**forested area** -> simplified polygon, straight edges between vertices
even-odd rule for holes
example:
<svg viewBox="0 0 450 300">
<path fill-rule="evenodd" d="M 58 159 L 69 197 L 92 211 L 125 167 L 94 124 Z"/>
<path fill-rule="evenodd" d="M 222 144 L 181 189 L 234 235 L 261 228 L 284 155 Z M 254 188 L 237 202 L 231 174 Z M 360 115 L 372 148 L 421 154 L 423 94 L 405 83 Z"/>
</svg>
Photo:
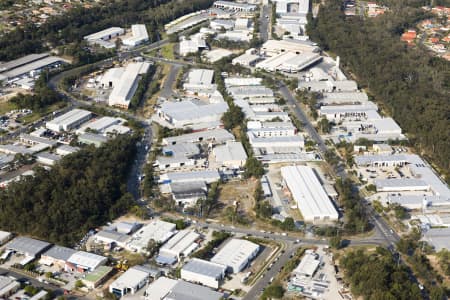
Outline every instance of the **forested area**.
<svg viewBox="0 0 450 300">
<path fill-rule="evenodd" d="M 128 27 L 132 24 L 143 23 L 147 25 L 150 41 L 159 40 L 158 31 L 165 24 L 185 14 L 210 7 L 214 1 L 210 0 L 192 0 L 188 1 L 166 0 L 122 0 L 120 1 L 108 1 L 103 4 L 88 8 L 81 6 L 76 6 L 64 15 L 50 17 L 46 23 L 39 27 L 32 23 L 28 23 L 23 27 L 6 34 L 0 38 L 0 61 L 13 59 L 31 53 L 44 51 L 47 43 L 53 47 L 77 41 L 81 41 L 84 36 L 111 26 L 119 26 Z"/>
<path fill-rule="evenodd" d="M 341 11 L 342 0 L 328 0 L 326 6 L 321 6 L 317 19 L 313 19 L 309 15 L 308 33 L 313 40 L 319 43 L 322 48 L 341 57 L 341 64 L 347 73 L 352 73 L 362 88 L 366 88 L 381 108 L 394 118 L 406 133 L 411 142 L 420 153 L 437 165 L 449 182 L 450 158 L 450 86 L 450 62 L 437 57 L 433 57 L 420 47 L 409 47 L 404 43 L 400 41 L 400 34 L 427 15 L 423 10 L 411 6 L 420 6 L 420 1 L 412 0 L 404 0 L 395 6 L 392 0 L 385 0 L 393 5 L 390 12 L 382 16 L 363 20 L 357 17 L 347 19 Z"/>
<path fill-rule="evenodd" d="M 345 270 L 345 275 L 352 287 L 352 291 L 358 296 L 362 296 L 367 299 L 399 300 L 403 299 L 407 300 L 422 299 L 421 292 L 417 284 L 411 281 L 407 267 L 402 264 L 398 264 L 392 254 L 384 248 L 378 247 L 375 252 L 366 252 L 362 249 L 350 252 L 340 259 L 340 264 Z"/>
<path fill-rule="evenodd" d="M 11 183 L 6 190 L 0 191 L 0 228 L 18 233 L 32 236 L 63 245 L 73 245 L 88 231 L 126 212 L 132 203 L 133 197 L 126 192 L 126 187 L 125 183 L 129 168 L 134 159 L 136 138 L 131 136 L 118 136 L 117 138 L 106 143 L 101 148 L 88 147 L 76 153 L 66 156 L 50 170 L 39 167 L 35 169 L 35 176 L 25 176 L 21 181 Z"/>
</svg>

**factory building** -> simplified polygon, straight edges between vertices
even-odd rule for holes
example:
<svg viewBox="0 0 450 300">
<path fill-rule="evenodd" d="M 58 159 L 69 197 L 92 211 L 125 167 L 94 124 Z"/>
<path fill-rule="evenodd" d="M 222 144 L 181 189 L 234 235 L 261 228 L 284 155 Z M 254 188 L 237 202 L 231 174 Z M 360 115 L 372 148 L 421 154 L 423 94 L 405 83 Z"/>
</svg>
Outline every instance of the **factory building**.
<svg viewBox="0 0 450 300">
<path fill-rule="evenodd" d="M 74 109 L 46 123 L 46 128 L 56 132 L 69 131 L 74 129 L 86 122 L 92 117 L 92 113 L 86 110 L 80 109 Z"/>
<path fill-rule="evenodd" d="M 149 281 L 152 270 L 144 266 L 138 266 L 133 267 L 129 269 L 113 282 L 109 285 L 109 292 L 112 293 L 118 297 L 122 297 L 126 295 L 133 295 L 139 290 L 146 285 Z"/>
<path fill-rule="evenodd" d="M 226 266 L 228 271 L 232 273 L 237 273 L 242 271 L 257 255 L 260 249 L 260 246 L 252 242 L 246 240 L 238 239 L 232 239 L 222 248 L 221 248 L 211 260 L 211 262 L 222 265 Z"/>
<path fill-rule="evenodd" d="M 339 215 L 337 211 L 317 177 L 312 168 L 305 166 L 289 166 L 281 168 L 281 174 L 285 185 L 289 190 L 303 216 L 305 222 L 318 223 L 331 223 L 338 220 Z"/>
<path fill-rule="evenodd" d="M 199 239 L 200 235 L 194 231 L 188 230 L 181 230 L 172 237 L 160 248 L 159 253 L 156 259 L 156 263 L 167 265 L 171 265 L 176 262 L 180 260 L 182 257 L 186 257 L 194 251 L 199 245 L 195 242 Z"/>
<path fill-rule="evenodd" d="M 196 258 L 193 258 L 182 267 L 181 272 L 181 278 L 187 281 L 198 283 L 213 288 L 218 289 L 220 284 L 224 277 L 227 267 L 223 265 Z"/>
<path fill-rule="evenodd" d="M 213 154 L 215 158 L 216 162 L 217 162 L 223 166 L 233 169 L 237 169 L 242 168 L 245 164 L 247 159 L 247 155 L 245 150 L 241 142 L 229 141 L 224 145 L 216 146 L 213 150 Z"/>
<path fill-rule="evenodd" d="M 132 37 L 125 39 L 122 41 L 124 45 L 132 47 L 142 44 L 148 41 L 149 39 L 147 30 L 145 25 L 143 24 L 135 24 L 131 26 Z"/>
<path fill-rule="evenodd" d="M 141 228 L 137 232 L 133 234 L 131 239 L 127 243 L 125 247 L 131 251 L 141 252 L 145 252 L 149 241 L 153 240 L 158 243 L 163 243 L 168 240 L 171 236 L 175 234 L 176 225 L 165 221 L 155 220 Z"/>
<path fill-rule="evenodd" d="M 71 255 L 68 259 L 65 265 L 65 271 L 70 272 L 74 272 L 83 273 L 93 271 L 98 267 L 105 264 L 107 262 L 107 258 L 96 254 L 83 251 L 78 251 Z"/>
<path fill-rule="evenodd" d="M 251 12 L 256 10 L 258 6 L 251 4 L 243 3 L 228 1 L 215 1 L 213 5 L 214 7 L 226 10 L 228 10 L 240 12 Z"/>
<path fill-rule="evenodd" d="M 126 109 L 129 107 L 130 101 L 134 94 L 137 88 L 139 81 L 140 75 L 147 74 L 150 64 L 146 62 L 141 62 L 139 63 L 131 63 L 127 65 L 117 84 L 113 89 L 108 99 L 108 103 L 110 106 L 114 106 Z"/>
</svg>

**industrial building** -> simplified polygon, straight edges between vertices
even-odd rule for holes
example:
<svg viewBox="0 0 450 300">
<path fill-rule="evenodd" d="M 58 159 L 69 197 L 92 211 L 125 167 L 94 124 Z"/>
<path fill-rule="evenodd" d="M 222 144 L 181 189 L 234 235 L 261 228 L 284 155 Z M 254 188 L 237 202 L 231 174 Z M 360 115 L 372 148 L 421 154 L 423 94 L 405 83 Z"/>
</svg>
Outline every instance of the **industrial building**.
<svg viewBox="0 0 450 300">
<path fill-rule="evenodd" d="M 245 53 L 233 59 L 232 62 L 233 65 L 239 65 L 248 67 L 253 66 L 261 59 L 259 55 L 255 54 L 254 54 Z"/>
<path fill-rule="evenodd" d="M 6 250 L 7 249 L 26 256 L 29 257 L 35 258 L 49 248 L 52 245 L 46 242 L 26 237 L 17 237 L 5 245 Z"/>
<path fill-rule="evenodd" d="M 69 248 L 55 245 L 47 251 L 42 254 L 39 263 L 49 266 L 55 266 L 59 268 L 60 270 L 64 270 L 65 266 L 65 265 L 71 256 L 77 252 L 76 250 Z"/>
<path fill-rule="evenodd" d="M 354 91 L 352 92 L 326 92 L 322 94 L 322 98 L 318 99 L 318 103 L 324 105 L 329 105 L 356 104 L 363 104 L 369 101 L 367 94 L 364 92 Z"/>
<path fill-rule="evenodd" d="M 108 103 L 110 106 L 114 106 L 126 109 L 129 107 L 130 101 L 134 94 L 137 88 L 139 81 L 140 75 L 146 74 L 151 64 L 147 62 L 137 62 L 135 63 L 131 63 L 126 66 L 125 69 L 118 82 L 114 87 L 108 99 Z"/>
<path fill-rule="evenodd" d="M 374 182 L 377 192 L 394 192 L 415 191 L 426 191 L 430 190 L 430 186 L 425 182 L 423 180 L 411 178 L 394 178 L 390 179 L 375 179 Z"/>
<path fill-rule="evenodd" d="M 252 121 L 248 121 L 247 124 L 247 129 L 253 132 L 255 136 L 260 137 L 264 137 L 287 136 L 293 136 L 297 134 L 297 128 L 293 125 L 291 121 L 285 122 L 268 122 Z"/>
<path fill-rule="evenodd" d="M 225 167 L 233 169 L 237 169 L 242 168 L 245 164 L 247 159 L 247 155 L 245 150 L 241 142 L 232 141 L 228 141 L 225 145 L 220 145 L 213 148 L 213 153 L 216 162 Z"/>
<path fill-rule="evenodd" d="M 10 83 L 18 83 L 19 85 L 18 80 L 22 77 L 24 84 L 28 77 L 34 78 L 44 69 L 53 67 L 57 67 L 62 64 L 67 63 L 64 59 L 60 58 L 61 57 L 52 56 L 48 53 L 42 53 L 40 54 L 33 54 L 22 57 L 18 59 L 7 62 L 0 65 L 0 81 L 6 81 Z M 35 85 L 31 84 L 32 88 Z"/>
<path fill-rule="evenodd" d="M 102 135 L 93 133 L 85 133 L 78 136 L 78 142 L 89 145 L 94 145 L 95 147 L 99 147 L 104 143 L 108 141 L 108 138 Z"/>
<path fill-rule="evenodd" d="M 214 63 L 218 61 L 223 58 L 230 56 L 234 53 L 230 50 L 219 48 L 205 52 L 204 57 L 208 62 L 213 63 Z"/>
<path fill-rule="evenodd" d="M 84 37 L 82 38 L 87 41 L 91 44 L 96 44 L 100 46 L 104 47 L 108 49 L 115 48 L 115 44 L 108 41 L 111 40 L 111 39 L 125 34 L 125 30 L 123 28 L 117 27 L 111 27 Z"/>
<path fill-rule="evenodd" d="M 166 242 L 169 238 L 175 234 L 176 224 L 159 220 L 155 220 L 150 223 L 144 226 L 135 233 L 133 234 L 131 239 L 127 242 L 126 246 L 129 250 L 144 253 L 149 241 L 153 240 L 158 243 L 162 243 Z"/>
<path fill-rule="evenodd" d="M 148 41 L 149 39 L 147 30 L 145 25 L 143 24 L 135 24 L 131 26 L 132 37 L 124 39 L 123 39 L 122 43 L 127 46 L 134 47 L 138 45 L 142 44 Z"/>
<path fill-rule="evenodd" d="M 196 53 L 199 51 L 208 49 L 208 47 L 204 38 L 201 33 L 190 36 L 188 40 L 188 38 L 183 38 L 180 40 L 179 47 L 179 54 L 182 56 L 186 56 L 189 54 Z"/>
<path fill-rule="evenodd" d="M 352 80 L 337 80 L 330 79 L 326 80 L 317 80 L 303 81 L 299 80 L 298 85 L 298 90 L 304 90 L 314 92 L 325 92 L 329 93 L 336 92 L 355 92 L 358 90 L 357 83 Z"/>
<path fill-rule="evenodd" d="M 108 280 L 109 276 L 113 271 L 113 267 L 110 267 L 102 265 L 104 266 L 100 266 L 93 271 L 90 272 L 86 274 L 83 274 L 83 276 L 81 280 L 84 285 L 89 289 L 94 289 L 103 284 Z"/>
<path fill-rule="evenodd" d="M 132 238 L 129 235 L 112 230 L 105 229 L 107 230 L 102 230 L 96 233 L 94 238 L 96 242 L 101 243 L 105 245 L 109 245 L 109 248 L 113 248 L 114 246 L 125 247 L 127 242 Z"/>
<path fill-rule="evenodd" d="M 309 42 L 294 40 L 267 40 L 261 47 L 261 53 L 264 53 L 269 56 L 273 56 L 285 52 L 292 52 L 297 54 L 306 53 L 320 53 L 320 47 L 316 46 Z"/>
<path fill-rule="evenodd" d="M 360 167 L 369 167 L 380 168 L 389 167 L 393 168 L 398 167 L 406 167 L 412 175 L 412 179 L 416 179 L 416 181 L 403 179 L 397 181 L 393 179 L 388 179 L 382 182 L 385 186 L 382 188 L 391 189 L 411 189 L 416 190 L 416 194 L 389 195 L 387 199 L 389 203 L 397 203 L 409 209 L 422 209 L 426 210 L 431 209 L 447 208 L 450 207 L 450 190 L 447 185 L 431 168 L 420 156 L 413 154 L 395 154 L 391 155 L 361 155 L 355 157 L 355 163 Z M 425 189 L 430 192 L 424 195 Z"/>
<path fill-rule="evenodd" d="M 12 235 L 10 232 L 2 231 L 0 229 L 0 246 L 4 244 L 11 239 Z"/>
<path fill-rule="evenodd" d="M 300 152 L 305 148 L 304 141 L 304 137 L 300 135 L 286 136 L 277 136 L 259 137 L 251 130 L 246 132 L 250 143 L 255 152 L 274 153 L 295 153 Z"/>
<path fill-rule="evenodd" d="M 207 195 L 208 188 L 205 181 L 198 180 L 200 181 L 180 182 L 176 182 L 168 184 L 168 192 L 171 194 L 176 204 L 182 207 L 194 206 L 200 198 L 205 198 Z M 164 193 L 164 189 L 167 185 L 163 185 L 161 188 L 161 192 Z"/>
<path fill-rule="evenodd" d="M 89 272 L 94 270 L 98 267 L 105 264 L 107 261 L 107 257 L 101 256 L 96 254 L 83 251 L 78 251 L 71 255 L 67 261 L 65 265 L 65 271 L 71 272 L 75 271 L 81 273 Z"/>
<path fill-rule="evenodd" d="M 159 253 L 156 259 L 157 263 L 165 265 L 171 265 L 176 262 L 180 260 L 182 257 L 186 257 L 194 251 L 198 247 L 198 243 L 196 243 L 200 236 L 199 234 L 193 231 L 189 230 L 181 230 L 173 236 L 160 248 Z"/>
<path fill-rule="evenodd" d="M 337 211 L 317 177 L 312 168 L 305 166 L 288 166 L 281 168 L 281 173 L 285 186 L 290 190 L 291 194 L 303 216 L 305 222 L 320 223 L 331 223 L 338 220 L 339 215 Z"/>
<path fill-rule="evenodd" d="M 220 300 L 224 295 L 221 293 L 214 291 L 210 288 L 180 280 L 176 280 L 165 277 L 160 277 L 155 281 L 150 284 L 146 291 L 145 295 L 145 300 L 187 300 L 185 299 L 194 300 Z"/>
<path fill-rule="evenodd" d="M 293 274 L 298 277 L 305 277 L 312 278 L 319 267 L 321 261 L 319 259 L 319 255 L 310 250 L 307 250 L 304 256 L 302 257 L 301 261 L 298 266 L 294 269 Z"/>
<path fill-rule="evenodd" d="M 250 77 L 228 77 L 224 79 L 225 87 L 226 85 L 227 89 L 234 86 L 261 86 L 262 84 L 262 78 Z"/>
<path fill-rule="evenodd" d="M 0 275 L 0 298 L 3 299 L 9 299 L 9 295 L 10 296 L 20 289 L 20 284 L 19 282 L 14 280 L 9 277 Z"/>
<path fill-rule="evenodd" d="M 235 139 L 233 135 L 225 129 L 217 128 L 218 129 L 207 130 L 176 136 L 163 138 L 162 142 L 165 145 L 173 145 L 183 143 L 203 143 L 220 144 Z"/>
<path fill-rule="evenodd" d="M 450 228 L 432 228 L 424 232 L 422 240 L 425 241 L 433 247 L 436 252 L 438 252 L 444 249 L 450 250 Z"/>
<path fill-rule="evenodd" d="M 92 113 L 89 111 L 81 109 L 74 109 L 46 123 L 46 128 L 56 132 L 68 131 L 72 130 L 76 128 L 87 121 L 92 118 Z"/>
<path fill-rule="evenodd" d="M 180 274 L 182 279 L 195 283 L 199 283 L 205 286 L 217 289 L 219 288 L 219 286 L 225 275 L 227 267 L 223 265 L 219 264 L 196 258 L 193 258 L 184 265 L 181 270 Z"/>
<path fill-rule="evenodd" d="M 266 59 L 256 64 L 255 67 L 258 69 L 262 69 L 267 71 L 272 72 L 280 71 L 290 73 L 296 73 L 316 63 L 322 59 L 320 54 L 312 52 L 304 52 L 299 54 L 292 52 L 283 52 L 281 53 Z"/>
<path fill-rule="evenodd" d="M 146 267 L 137 265 L 129 269 L 113 282 L 109 285 L 109 291 L 118 297 L 122 297 L 129 294 L 133 295 L 148 283 L 152 270 Z"/>
<path fill-rule="evenodd" d="M 232 273 L 236 273 L 241 272 L 244 268 L 248 266 L 249 262 L 254 259 L 257 255 L 260 249 L 259 245 L 249 241 L 241 239 L 237 239 L 233 238 L 222 248 L 221 248 L 211 260 L 211 262 L 223 265 L 227 267 L 227 271 Z"/>
<path fill-rule="evenodd" d="M 222 116 L 228 109 L 228 104 L 224 101 L 219 103 L 207 104 L 194 100 L 186 100 L 179 102 L 164 102 L 157 110 L 157 116 L 171 124 L 177 128 L 182 128 L 200 123 L 210 123 L 219 122 Z"/>
<path fill-rule="evenodd" d="M 102 133 L 108 128 L 114 125 L 117 125 L 125 123 L 125 120 L 121 118 L 112 117 L 106 116 L 104 116 L 87 123 L 83 125 L 77 130 L 76 131 L 77 134 L 81 134 L 86 132 L 90 130 L 90 131 L 95 132 Z"/>
<path fill-rule="evenodd" d="M 212 83 L 214 76 L 214 71 L 206 69 L 192 69 L 188 74 L 187 82 L 183 84 L 183 88 L 187 93 L 192 94 L 196 94 L 201 96 L 204 95 L 210 95 L 214 93 L 217 89 L 217 85 Z"/>
<path fill-rule="evenodd" d="M 46 152 L 41 152 L 34 155 L 36 157 L 36 161 L 39 163 L 50 166 L 54 166 L 56 163 L 62 159 L 62 156 L 45 151 Z"/>
<path fill-rule="evenodd" d="M 230 10 L 240 12 L 251 12 L 256 10 L 258 6 L 251 4 L 243 3 L 228 1 L 215 1 L 213 5 L 214 7 L 226 10 Z"/>
<path fill-rule="evenodd" d="M 377 105 L 371 102 L 367 102 L 367 103 L 359 105 L 332 105 L 322 106 L 319 111 L 319 115 L 324 117 L 331 121 L 335 121 L 337 122 L 343 119 L 348 119 L 352 118 L 357 119 L 365 118 L 363 119 L 371 118 L 371 114 L 375 114 L 378 115 L 377 111 L 378 109 Z"/>
<path fill-rule="evenodd" d="M 208 184 L 215 182 L 220 180 L 220 173 L 216 170 L 205 170 L 201 171 L 179 172 L 171 172 L 160 175 L 159 183 L 164 184 L 176 183 L 189 182 L 195 182 L 202 181 Z"/>
</svg>

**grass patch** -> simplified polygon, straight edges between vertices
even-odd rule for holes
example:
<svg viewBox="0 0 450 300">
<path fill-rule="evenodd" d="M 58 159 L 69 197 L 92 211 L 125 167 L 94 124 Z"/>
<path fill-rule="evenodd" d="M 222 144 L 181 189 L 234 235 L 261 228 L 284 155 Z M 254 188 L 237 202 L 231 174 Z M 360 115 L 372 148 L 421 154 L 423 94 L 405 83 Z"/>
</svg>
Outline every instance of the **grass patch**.
<svg viewBox="0 0 450 300">
<path fill-rule="evenodd" d="M 160 50 L 161 55 L 165 58 L 171 60 L 173 60 L 175 58 L 174 55 L 174 43 L 171 43 L 164 45 Z"/>
</svg>

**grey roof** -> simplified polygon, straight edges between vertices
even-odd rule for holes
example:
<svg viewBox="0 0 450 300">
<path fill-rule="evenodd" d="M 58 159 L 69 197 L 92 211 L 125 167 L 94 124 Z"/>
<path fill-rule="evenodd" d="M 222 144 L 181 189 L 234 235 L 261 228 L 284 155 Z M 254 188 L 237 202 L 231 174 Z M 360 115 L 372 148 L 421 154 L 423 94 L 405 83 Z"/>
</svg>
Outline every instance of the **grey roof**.
<svg viewBox="0 0 450 300">
<path fill-rule="evenodd" d="M 32 256 L 36 256 L 38 255 L 47 249 L 51 244 L 46 242 L 26 237 L 18 237 L 13 240 L 9 242 L 6 246 L 7 249 L 10 249 L 20 253 L 23 253 Z"/>
<path fill-rule="evenodd" d="M 180 280 L 172 289 L 170 293 L 166 297 L 165 299 L 176 300 L 218 300 L 222 298 L 223 294 L 218 292 L 216 292 L 209 288 L 195 284 Z"/>
<path fill-rule="evenodd" d="M 77 252 L 76 250 L 69 248 L 55 245 L 43 254 L 43 255 L 59 260 L 67 261 L 71 255 L 72 255 Z"/>
<path fill-rule="evenodd" d="M 10 78 L 12 78 L 26 74 L 34 70 L 38 70 L 46 67 L 53 64 L 65 62 L 62 58 L 57 57 L 53 56 L 49 56 L 41 59 L 10 70 L 2 74 Z"/>
<path fill-rule="evenodd" d="M 101 230 L 103 231 L 99 231 L 96 235 L 96 237 L 102 237 L 124 243 L 130 239 L 130 236 L 126 235 L 127 234 L 120 233 L 116 231 L 106 230 Z"/>
<path fill-rule="evenodd" d="M 59 161 L 62 157 L 59 155 L 54 154 L 49 152 L 41 152 L 35 155 L 39 160 L 39 158 L 48 159 L 54 161 Z"/>
<path fill-rule="evenodd" d="M 425 233 L 423 239 L 429 243 L 434 247 L 436 251 L 440 251 L 442 249 L 450 249 L 450 228 L 432 228 Z"/>
<path fill-rule="evenodd" d="M 194 181 L 190 182 L 180 182 L 170 183 L 170 188 L 173 194 L 174 193 L 185 193 L 202 191 L 205 193 L 207 189 L 206 184 L 204 181 Z"/>
<path fill-rule="evenodd" d="M 79 141 L 83 142 L 84 143 L 102 143 L 107 141 L 108 139 L 108 138 L 102 135 L 90 133 L 85 133 L 79 136 Z"/>
<path fill-rule="evenodd" d="M 374 180 L 376 186 L 381 188 L 386 187 L 428 187 L 429 185 L 425 182 L 423 180 L 411 178 L 393 178 L 391 179 L 378 179 Z"/>
<path fill-rule="evenodd" d="M 3 72 L 13 69 L 43 58 L 49 56 L 49 54 L 47 53 L 42 53 L 40 54 L 32 54 L 1 64 L 0 65 L 0 73 Z"/>
<path fill-rule="evenodd" d="M 215 263 L 210 262 L 205 260 L 194 258 L 191 260 L 183 266 L 182 270 L 187 271 L 188 271 L 206 276 L 212 277 L 216 279 L 221 277 L 224 273 L 227 267 L 223 265 Z"/>
</svg>

